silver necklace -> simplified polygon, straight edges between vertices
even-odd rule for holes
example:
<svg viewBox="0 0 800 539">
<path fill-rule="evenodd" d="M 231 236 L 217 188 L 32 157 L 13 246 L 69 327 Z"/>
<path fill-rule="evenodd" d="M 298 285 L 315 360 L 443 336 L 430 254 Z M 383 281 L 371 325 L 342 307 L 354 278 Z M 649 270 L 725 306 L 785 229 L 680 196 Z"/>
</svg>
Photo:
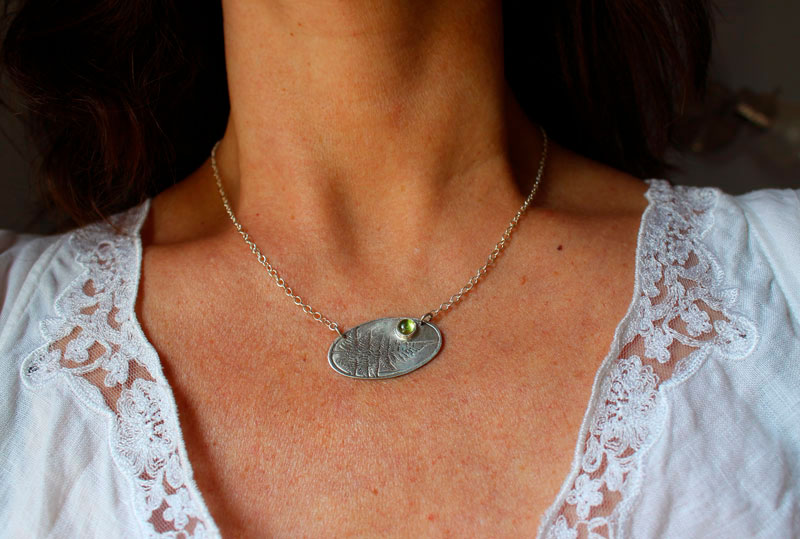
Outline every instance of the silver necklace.
<svg viewBox="0 0 800 539">
<path fill-rule="evenodd" d="M 390 317 L 367 321 L 342 333 L 338 324 L 307 304 L 293 290 L 245 231 L 233 212 L 222 184 L 216 161 L 216 151 L 221 140 L 216 142 L 211 151 L 211 164 L 223 205 L 235 228 L 263 267 L 288 297 L 308 315 L 338 334 L 328 351 L 328 361 L 333 370 L 342 375 L 359 379 L 381 379 L 401 376 L 419 368 L 436 356 L 442 346 L 442 333 L 432 321 L 440 312 L 448 310 L 462 299 L 480 280 L 486 273 L 506 244 L 520 219 L 530 204 L 540 184 L 546 161 L 548 149 L 548 136 L 540 125 L 543 141 L 542 152 L 535 180 L 531 191 L 511 221 L 486 261 L 460 290 L 436 308 L 419 317 Z"/>
</svg>

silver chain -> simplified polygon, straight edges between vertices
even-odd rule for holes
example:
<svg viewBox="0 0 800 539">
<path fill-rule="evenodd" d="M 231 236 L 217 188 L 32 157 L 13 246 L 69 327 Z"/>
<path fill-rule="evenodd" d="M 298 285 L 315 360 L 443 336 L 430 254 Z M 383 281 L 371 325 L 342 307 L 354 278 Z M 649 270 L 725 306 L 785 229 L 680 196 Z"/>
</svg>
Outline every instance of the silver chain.
<svg viewBox="0 0 800 539">
<path fill-rule="evenodd" d="M 423 323 L 429 322 L 442 311 L 446 311 L 459 302 L 480 280 L 487 272 L 509 240 L 520 219 L 529 206 L 539 187 L 543 174 L 548 152 L 548 137 L 546 131 L 540 125 L 543 141 L 542 151 L 536 176 L 531 191 L 507 227 L 485 263 L 469 280 L 460 290 L 437 308 L 424 314 L 419 320 Z M 283 289 L 284 293 L 292 299 L 294 303 L 315 320 L 325 325 L 331 330 L 342 336 L 338 325 L 303 301 L 299 295 L 294 294 L 293 290 L 261 251 L 245 230 L 234 214 L 222 184 L 216 161 L 216 151 L 221 141 L 220 139 L 214 145 L 211 151 L 211 164 L 219 193 L 226 211 L 233 224 L 259 262 L 274 280 L 277 286 Z"/>
</svg>

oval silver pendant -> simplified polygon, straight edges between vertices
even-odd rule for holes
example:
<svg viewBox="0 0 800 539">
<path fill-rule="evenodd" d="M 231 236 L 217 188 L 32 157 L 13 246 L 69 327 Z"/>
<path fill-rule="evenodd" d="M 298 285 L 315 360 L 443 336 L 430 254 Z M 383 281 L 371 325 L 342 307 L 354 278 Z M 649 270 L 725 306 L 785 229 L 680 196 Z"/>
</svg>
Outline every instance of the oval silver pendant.
<svg viewBox="0 0 800 539">
<path fill-rule="evenodd" d="M 419 319 L 398 317 L 372 320 L 351 328 L 333 342 L 328 351 L 328 360 L 331 367 L 338 373 L 349 377 L 361 379 L 382 379 L 400 376 L 413 371 L 427 363 L 439 352 L 442 342 L 442 334 L 432 322 L 421 323 Z M 413 321 L 413 334 L 406 335 L 398 329 L 401 321 Z M 402 330 L 408 330 L 408 326 L 402 326 Z"/>
</svg>

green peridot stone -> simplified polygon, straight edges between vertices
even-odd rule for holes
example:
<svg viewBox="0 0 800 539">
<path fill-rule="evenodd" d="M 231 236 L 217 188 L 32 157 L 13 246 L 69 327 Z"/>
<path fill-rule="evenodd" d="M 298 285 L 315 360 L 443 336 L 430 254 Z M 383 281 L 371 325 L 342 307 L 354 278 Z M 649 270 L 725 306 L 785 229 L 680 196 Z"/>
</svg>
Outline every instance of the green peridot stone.
<svg viewBox="0 0 800 539">
<path fill-rule="evenodd" d="M 415 321 L 411 319 L 406 318 L 401 320 L 398 324 L 397 328 L 399 332 L 403 335 L 408 336 L 413 334 L 417 330 L 417 325 Z"/>
</svg>

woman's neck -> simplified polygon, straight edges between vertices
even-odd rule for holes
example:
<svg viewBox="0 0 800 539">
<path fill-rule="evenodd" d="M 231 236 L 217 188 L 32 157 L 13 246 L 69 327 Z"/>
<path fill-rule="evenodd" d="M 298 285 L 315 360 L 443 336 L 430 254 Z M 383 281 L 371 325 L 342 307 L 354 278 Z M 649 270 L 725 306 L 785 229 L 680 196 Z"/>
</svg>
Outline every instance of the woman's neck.
<svg viewBox="0 0 800 539">
<path fill-rule="evenodd" d="M 249 229 L 269 228 L 274 235 L 292 234 L 292 239 L 316 242 L 363 258 L 365 250 L 353 244 L 354 238 L 363 245 L 381 245 L 377 239 L 402 238 L 423 238 L 433 243 L 487 212 L 497 212 L 497 234 L 514 212 L 532 178 L 515 179 L 514 152 L 538 160 L 539 142 L 534 134 L 509 136 L 510 125 L 521 121 L 522 113 L 510 96 L 503 74 L 501 2 L 497 1 L 328 0 L 283 2 L 279 0 L 224 0 L 223 5 L 231 117 L 217 156 L 221 174 L 237 213 Z"/>
</svg>

